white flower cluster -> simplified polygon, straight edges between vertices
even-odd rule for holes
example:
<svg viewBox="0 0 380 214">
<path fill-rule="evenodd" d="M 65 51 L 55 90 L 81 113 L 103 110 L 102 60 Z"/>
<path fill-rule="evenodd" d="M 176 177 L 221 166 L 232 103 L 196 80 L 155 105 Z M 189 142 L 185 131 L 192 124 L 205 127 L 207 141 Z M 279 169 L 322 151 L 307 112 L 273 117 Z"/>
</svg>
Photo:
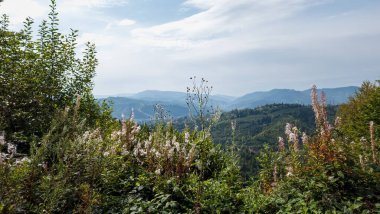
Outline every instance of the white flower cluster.
<svg viewBox="0 0 380 214">
<path fill-rule="evenodd" d="M 7 150 L 8 153 L 12 155 L 11 156 L 15 155 L 17 153 L 17 149 L 16 145 L 15 145 L 11 143 L 6 144 L 8 145 Z"/>
<path fill-rule="evenodd" d="M 107 145 L 100 153 L 105 157 L 117 154 L 118 155 L 127 156 L 135 160 L 139 164 L 149 169 L 152 173 L 159 174 L 175 173 L 179 174 L 187 172 L 194 160 L 196 152 L 196 145 L 192 142 L 190 134 L 191 133 L 185 132 L 183 139 L 177 139 L 177 136 L 172 134 L 171 132 L 160 131 L 152 132 L 147 139 L 140 139 L 139 134 L 141 131 L 141 127 L 132 119 L 126 120 L 123 118 L 121 122 L 121 130 L 113 132 L 111 135 L 111 139 L 112 143 Z M 91 139 L 90 133 L 86 133 L 85 139 Z"/>
<path fill-rule="evenodd" d="M 1 164 L 6 160 L 13 158 L 17 152 L 17 146 L 11 143 L 6 143 L 7 147 L 7 153 L 0 153 L 0 164 Z"/>
<path fill-rule="evenodd" d="M 154 134 L 150 135 L 149 139 L 142 142 L 137 142 L 136 146 L 133 149 L 132 154 L 140 164 L 146 164 L 150 161 L 152 162 L 149 164 L 156 164 L 156 168 L 155 172 L 158 173 L 163 171 L 162 168 L 166 168 L 168 167 L 164 165 L 169 165 L 173 166 L 181 163 L 182 167 L 189 168 L 194 158 L 195 154 L 195 144 L 190 144 L 189 133 L 185 133 L 185 138 L 184 143 L 179 143 L 175 134 L 172 138 L 168 135 L 166 136 L 164 141 L 161 139 L 155 139 Z M 164 144 L 161 142 L 165 142 Z M 170 168 L 174 167 L 169 167 Z"/>
<path fill-rule="evenodd" d="M 102 137 L 99 129 L 97 129 L 93 131 L 86 131 L 82 136 L 81 140 L 84 142 L 94 141 L 101 142 L 103 141 L 103 137 Z"/>
<path fill-rule="evenodd" d="M 6 157 L 6 154 L 5 153 L 1 153 L 0 151 L 0 164 L 1 164 L 5 161 Z"/>
<path fill-rule="evenodd" d="M 15 144 L 9 143 L 4 144 L 7 145 L 7 153 L 4 153 L 0 152 L 0 164 L 3 164 L 4 162 L 4 161 L 12 159 L 17 153 L 17 147 Z M 15 160 L 13 163 L 13 161 L 7 164 L 12 164 L 19 165 L 25 163 L 25 162 L 29 163 L 32 161 L 27 157 L 22 157 L 24 158 L 16 157 L 13 159 Z"/>
<path fill-rule="evenodd" d="M 5 137 L 5 132 L 4 131 L 0 131 L 0 146 L 4 146 L 6 144 Z"/>
<path fill-rule="evenodd" d="M 293 148 L 295 152 L 298 152 L 299 150 L 299 145 L 298 132 L 298 128 L 294 126 L 294 127 L 289 123 L 287 123 L 285 127 L 285 134 L 287 135 L 288 141 L 289 143 L 293 143 Z"/>
<path fill-rule="evenodd" d="M 278 138 L 278 143 L 279 151 L 283 152 L 284 150 L 285 152 L 285 146 L 284 139 L 281 137 Z"/>
<path fill-rule="evenodd" d="M 28 157 L 24 157 L 21 159 L 16 159 L 15 164 L 17 165 L 25 163 L 30 163 L 31 161 Z"/>
</svg>

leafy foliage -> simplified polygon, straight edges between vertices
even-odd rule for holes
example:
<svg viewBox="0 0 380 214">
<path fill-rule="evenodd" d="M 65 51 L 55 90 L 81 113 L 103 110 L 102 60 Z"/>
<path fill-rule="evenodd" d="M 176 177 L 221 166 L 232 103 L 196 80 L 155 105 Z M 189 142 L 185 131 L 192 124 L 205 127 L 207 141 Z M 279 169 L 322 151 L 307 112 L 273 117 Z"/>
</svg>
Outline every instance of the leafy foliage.
<svg viewBox="0 0 380 214">
<path fill-rule="evenodd" d="M 380 97 L 380 81 L 378 81 L 374 83 L 368 82 L 364 82 L 359 90 L 355 96 L 351 97 L 348 103 L 341 106 L 339 110 L 339 114 L 341 121 L 339 128 L 346 136 L 351 138 L 354 140 L 358 140 L 363 137 L 368 140 L 370 139 L 370 133 L 368 132 L 369 122 L 373 121 L 375 125 L 375 130 L 377 140 L 380 138 Z"/>
<path fill-rule="evenodd" d="M 72 29 L 69 35 L 64 35 L 59 32 L 58 25 L 59 21 L 55 1 L 53 0 L 51 6 L 48 21 L 43 21 L 39 27 L 37 40 L 33 40 L 32 21 L 31 17 L 26 19 L 23 29 L 18 32 L 11 32 L 8 27 L 9 21 L 7 16 L 3 15 L 0 21 L 0 115 L 0 130 L 6 130 L 8 139 L 20 144 L 29 142 L 42 136 L 48 129 L 53 116 L 56 111 L 74 103 L 77 96 L 83 96 L 82 105 L 91 105 L 94 101 L 91 92 L 93 85 L 92 81 L 97 63 L 95 45 L 87 43 L 82 59 L 76 57 L 77 40 L 78 32 Z"/>
</svg>

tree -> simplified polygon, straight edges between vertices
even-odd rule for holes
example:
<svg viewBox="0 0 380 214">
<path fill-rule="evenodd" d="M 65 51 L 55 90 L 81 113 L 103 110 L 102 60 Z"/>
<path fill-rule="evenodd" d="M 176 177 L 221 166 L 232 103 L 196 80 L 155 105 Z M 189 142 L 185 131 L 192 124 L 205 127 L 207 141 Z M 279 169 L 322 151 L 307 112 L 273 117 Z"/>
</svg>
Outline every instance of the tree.
<svg viewBox="0 0 380 214">
<path fill-rule="evenodd" d="M 51 0 L 51 8 L 47 22 L 45 19 L 39 26 L 38 39 L 34 41 L 32 29 L 33 20 L 29 18 L 25 20 L 23 29 L 18 32 L 13 32 L 8 29 L 9 21 L 7 16 L 3 15 L 0 21 L 0 130 L 5 130 L 9 140 L 15 141 L 20 144 L 28 142 L 43 135 L 49 127 L 52 118 L 55 112 L 73 104 L 78 96 L 84 97 L 83 102 L 95 102 L 91 94 L 93 86 L 92 78 L 94 77 L 97 64 L 95 45 L 88 42 L 82 58 L 78 58 L 76 52 L 78 31 L 73 30 L 67 35 L 61 34 L 58 29 L 59 23 L 58 14 L 56 10 L 56 0 Z"/>
<path fill-rule="evenodd" d="M 359 90 L 355 95 L 356 96 L 351 97 L 348 103 L 341 106 L 338 112 L 338 114 L 341 119 L 339 126 L 339 129 L 345 134 L 354 140 L 358 140 L 363 137 L 368 140 L 370 139 L 369 124 L 372 120 L 375 128 L 376 138 L 380 138 L 380 107 L 380 82 L 379 80 L 374 83 L 368 82 L 364 82 Z"/>
</svg>

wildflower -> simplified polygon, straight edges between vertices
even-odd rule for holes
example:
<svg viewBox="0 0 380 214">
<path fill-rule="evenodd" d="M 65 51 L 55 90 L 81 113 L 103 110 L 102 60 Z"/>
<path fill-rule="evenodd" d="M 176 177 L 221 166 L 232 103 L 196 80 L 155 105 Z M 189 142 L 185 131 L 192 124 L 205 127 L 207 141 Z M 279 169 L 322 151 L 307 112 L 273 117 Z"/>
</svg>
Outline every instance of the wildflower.
<svg viewBox="0 0 380 214">
<path fill-rule="evenodd" d="M 234 133 L 236 129 L 236 120 L 232 120 L 231 123 L 231 128 Z"/>
<path fill-rule="evenodd" d="M 1 165 L 4 161 L 6 157 L 6 154 L 5 153 L 1 153 L 0 151 L 0 163 Z"/>
<path fill-rule="evenodd" d="M 335 127 L 338 127 L 341 123 L 341 119 L 338 115 L 338 117 L 336 117 L 334 124 Z"/>
<path fill-rule="evenodd" d="M 30 163 L 32 161 L 27 157 L 25 157 L 21 159 L 21 162 L 26 162 Z"/>
<path fill-rule="evenodd" d="M 17 153 L 17 149 L 16 145 L 12 144 L 13 143 L 8 143 L 8 145 L 7 152 L 13 156 L 13 155 Z"/>
<path fill-rule="evenodd" d="M 161 169 L 157 169 L 156 171 L 155 169 L 155 174 L 158 175 L 162 174 L 161 173 Z"/>
<path fill-rule="evenodd" d="M 151 141 L 145 141 L 144 143 L 144 147 L 147 149 L 151 147 L 152 143 Z"/>
<path fill-rule="evenodd" d="M 136 157 L 138 157 L 138 153 L 139 151 L 136 147 L 133 152 L 133 155 Z"/>
<path fill-rule="evenodd" d="M 294 151 L 297 152 L 299 152 L 299 144 L 297 139 L 294 143 L 293 148 L 294 146 Z"/>
<path fill-rule="evenodd" d="M 327 119 L 326 102 L 326 96 L 324 92 L 321 93 L 321 99 L 319 103 L 318 99 L 317 90 L 315 85 L 313 85 L 311 90 L 312 106 L 315 115 L 315 119 L 317 126 L 317 130 L 319 130 L 321 138 L 326 141 L 330 138 L 332 126 L 329 123 Z"/>
<path fill-rule="evenodd" d="M 154 153 L 157 158 L 160 158 L 161 157 L 161 153 L 157 151 Z"/>
<path fill-rule="evenodd" d="M 192 146 L 189 152 L 187 157 L 186 158 L 187 162 L 186 160 L 185 166 L 187 167 L 191 167 L 190 166 L 194 159 L 195 155 L 195 146 L 197 145 L 193 144 L 192 145 Z"/>
<path fill-rule="evenodd" d="M 186 155 L 186 151 L 187 153 L 186 148 L 184 145 L 182 148 L 182 151 L 181 151 L 183 155 Z"/>
<path fill-rule="evenodd" d="M 281 137 L 277 138 L 279 139 L 278 142 L 279 151 L 282 151 L 280 152 L 285 151 L 285 146 L 284 139 Z"/>
<path fill-rule="evenodd" d="M 215 122 L 219 121 L 221 116 L 221 112 L 222 111 L 218 110 L 213 114 L 213 116 L 212 120 Z"/>
<path fill-rule="evenodd" d="M 21 159 L 16 159 L 15 163 L 16 165 L 26 163 L 24 162 L 30 163 L 31 162 L 29 158 L 25 157 Z"/>
<path fill-rule="evenodd" d="M 293 134 L 294 133 L 297 133 L 298 131 L 298 129 L 295 125 L 292 129 Z"/>
<path fill-rule="evenodd" d="M 125 122 L 124 116 L 122 113 L 122 122 L 121 120 L 122 126 L 122 131 L 121 129 L 122 135 L 126 135 L 127 131 L 126 120 Z"/>
<path fill-rule="evenodd" d="M 168 153 L 168 157 L 170 161 L 171 160 L 173 159 L 174 149 L 175 148 L 171 148 Z"/>
<path fill-rule="evenodd" d="M 131 110 L 130 119 L 129 119 L 131 122 L 134 121 L 134 109 L 132 108 Z"/>
<path fill-rule="evenodd" d="M 134 134 L 136 134 L 140 132 L 141 128 L 137 123 L 133 126 L 131 133 Z"/>
<path fill-rule="evenodd" d="M 4 131 L 0 131 L 0 145 L 3 145 L 1 146 L 5 145 L 6 141 L 5 143 L 5 132 Z"/>
<path fill-rule="evenodd" d="M 189 143 L 190 134 L 187 132 L 185 132 L 185 142 L 186 144 Z"/>
<path fill-rule="evenodd" d="M 114 145 L 112 146 L 111 147 L 111 153 L 114 154 L 116 153 L 116 146 Z"/>
<path fill-rule="evenodd" d="M 367 142 L 366 138 L 365 137 L 361 137 L 360 140 L 360 141 L 362 144 L 366 144 Z"/>
<path fill-rule="evenodd" d="M 109 156 L 111 154 L 109 152 L 105 152 L 104 151 L 103 156 Z"/>
<path fill-rule="evenodd" d="M 313 85 L 311 91 L 311 93 L 312 107 L 315 114 L 316 119 L 318 118 L 319 120 L 319 109 L 318 96 L 317 92 L 316 85 Z"/>
<path fill-rule="evenodd" d="M 139 154 L 142 156 L 146 156 L 147 154 L 147 152 L 145 150 L 141 149 L 139 149 Z"/>
<path fill-rule="evenodd" d="M 174 146 L 175 146 L 177 152 L 181 151 L 180 150 L 180 146 L 178 142 L 174 142 Z"/>
<path fill-rule="evenodd" d="M 291 130 L 292 128 L 292 127 L 290 123 L 286 123 L 285 132 L 285 133 L 288 137 L 292 132 Z"/>
<path fill-rule="evenodd" d="M 88 140 L 90 136 L 90 132 L 88 131 L 87 131 L 82 135 L 82 139 L 85 141 Z"/>
<path fill-rule="evenodd" d="M 295 143 L 297 140 L 296 134 L 292 133 L 290 133 L 289 136 L 289 141 Z"/>
<path fill-rule="evenodd" d="M 303 132 L 302 137 L 302 142 L 304 145 L 308 144 L 308 139 L 309 141 L 308 137 L 305 132 Z"/>
<path fill-rule="evenodd" d="M 293 167 L 291 166 L 287 166 L 289 167 L 286 167 L 287 172 L 286 176 L 288 177 L 293 176 Z"/>
<path fill-rule="evenodd" d="M 370 121 L 370 133 L 371 145 L 372 155 L 373 163 L 376 163 L 377 162 L 376 153 L 375 137 L 374 134 L 375 136 L 374 129 L 374 122 L 372 121 Z"/>
</svg>

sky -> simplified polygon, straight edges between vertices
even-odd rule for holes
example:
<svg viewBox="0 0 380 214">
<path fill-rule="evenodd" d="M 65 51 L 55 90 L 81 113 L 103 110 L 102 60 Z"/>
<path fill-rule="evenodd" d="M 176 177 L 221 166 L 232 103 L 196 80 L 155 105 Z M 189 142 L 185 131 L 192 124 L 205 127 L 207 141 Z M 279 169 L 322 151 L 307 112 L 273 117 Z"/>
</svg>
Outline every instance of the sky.
<svg viewBox="0 0 380 214">
<path fill-rule="evenodd" d="M 359 86 L 365 80 L 373 81 L 380 78 L 380 0 L 375 0 L 57 0 L 61 31 L 68 32 L 70 28 L 79 30 L 79 50 L 87 40 L 97 45 L 99 64 L 95 79 L 94 94 L 99 95 L 129 94 L 147 90 L 186 91 L 186 87 L 193 83 L 188 79 L 193 76 L 206 78 L 214 89 L 212 93 L 239 96 L 256 91 L 264 91 L 276 88 L 284 88 L 301 90 L 309 88 L 314 84 L 321 88 L 348 86 Z M 19 29 L 24 19 L 29 16 L 35 20 L 35 31 L 42 19 L 46 19 L 49 11 L 49 0 L 5 0 L 0 5 L 0 14 L 5 13 L 10 16 L 12 29 Z"/>
</svg>

